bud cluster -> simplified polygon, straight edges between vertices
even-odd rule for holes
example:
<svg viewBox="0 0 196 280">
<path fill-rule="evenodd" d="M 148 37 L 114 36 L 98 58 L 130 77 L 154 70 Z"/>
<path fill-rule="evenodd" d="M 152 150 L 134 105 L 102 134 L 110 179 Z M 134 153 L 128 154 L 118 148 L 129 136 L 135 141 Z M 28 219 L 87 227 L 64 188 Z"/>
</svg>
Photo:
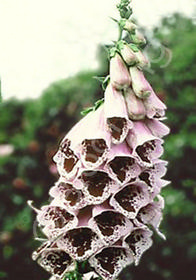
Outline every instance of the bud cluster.
<svg viewBox="0 0 196 280">
<path fill-rule="evenodd" d="M 104 280 L 115 280 L 124 267 L 132 263 L 138 264 L 143 253 L 151 247 L 153 232 L 149 226 L 163 238 L 165 238 L 159 229 L 162 218 L 162 212 L 164 205 L 164 199 L 160 195 L 161 189 L 169 183 L 162 179 L 166 172 L 167 162 L 159 158 L 163 155 L 163 137 L 169 133 L 169 128 L 160 121 L 164 119 L 166 107 L 154 92 L 151 86 L 147 81 L 142 70 L 149 62 L 140 50 L 135 51 L 126 42 L 121 42 L 121 46 L 110 60 L 110 79 L 104 94 L 104 103 L 100 105 L 98 109 L 90 112 L 77 123 L 62 140 L 58 151 L 54 157 L 60 177 L 54 186 L 50 189 L 49 193 L 52 199 L 49 205 L 44 206 L 39 210 L 32 207 L 37 212 L 37 221 L 47 239 L 39 249 L 33 253 L 33 259 L 53 275 L 51 279 L 63 279 L 68 272 L 75 270 L 77 262 L 88 261 L 93 270 Z"/>
</svg>

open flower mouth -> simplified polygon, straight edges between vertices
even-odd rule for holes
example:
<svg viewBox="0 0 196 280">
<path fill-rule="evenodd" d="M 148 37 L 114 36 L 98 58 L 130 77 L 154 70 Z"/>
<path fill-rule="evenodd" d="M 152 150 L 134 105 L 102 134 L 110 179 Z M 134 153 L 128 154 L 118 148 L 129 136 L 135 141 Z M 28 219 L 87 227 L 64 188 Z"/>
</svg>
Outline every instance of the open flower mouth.
<svg viewBox="0 0 196 280">
<path fill-rule="evenodd" d="M 142 185 L 138 183 L 137 185 L 135 184 L 130 184 L 126 186 L 112 197 L 111 201 L 111 205 L 118 211 L 119 211 L 126 216 L 131 219 L 135 218 L 139 209 L 147 204 L 149 200 L 149 196 L 146 185 Z"/>
<path fill-rule="evenodd" d="M 115 144 L 117 143 L 121 143 L 125 138 L 127 134 L 129 129 L 128 127 L 127 120 L 125 118 L 119 117 L 112 117 L 107 119 L 107 124 L 109 128 L 111 135 Z"/>
<path fill-rule="evenodd" d="M 112 173 L 116 176 L 118 180 L 122 183 L 130 181 L 132 179 L 134 180 L 137 175 L 138 175 L 139 171 L 139 167 L 136 162 L 136 160 L 132 157 L 120 156 L 116 156 L 114 159 L 109 162 L 109 164 L 108 164 L 111 169 Z"/>
<path fill-rule="evenodd" d="M 44 250 L 39 256 L 37 261 L 39 265 L 45 269 L 48 272 L 52 274 L 57 277 L 61 277 L 66 273 L 70 271 L 74 270 L 75 266 L 75 262 L 73 260 L 67 253 L 62 250 L 60 250 L 57 248 L 51 248 Z"/>
<path fill-rule="evenodd" d="M 66 209 L 56 206 L 47 206 L 49 207 L 44 207 L 43 210 L 41 210 L 37 217 L 38 220 L 40 225 L 46 226 L 50 225 L 51 227 L 60 229 L 66 226 L 69 222 L 73 221 L 74 217 L 74 215 L 66 211 Z"/>
<path fill-rule="evenodd" d="M 150 176 L 151 178 L 150 173 L 149 171 L 146 171 L 142 172 L 139 176 L 140 180 L 144 181 L 149 187 L 151 190 L 153 186 L 153 185 L 151 181 L 151 180 Z"/>
<path fill-rule="evenodd" d="M 79 178 L 82 181 L 83 187 L 82 191 L 87 198 L 87 200 L 90 204 L 91 202 L 95 204 L 96 204 L 104 202 L 110 195 L 110 188 L 114 183 L 113 181 L 106 172 L 100 171 L 90 170 L 86 170 L 85 172 L 84 170 Z"/>
<path fill-rule="evenodd" d="M 92 166 L 93 167 L 101 165 L 105 159 L 106 154 L 108 150 L 108 148 L 105 140 L 100 138 L 101 139 L 85 139 L 82 143 L 83 148 L 82 150 L 82 154 L 84 157 L 84 165 L 86 165 L 90 167 Z"/>
<path fill-rule="evenodd" d="M 132 224 L 126 217 L 119 213 L 112 210 L 107 210 L 109 211 L 104 211 L 100 214 L 94 217 L 89 223 L 91 226 L 98 234 L 105 243 L 108 244 L 112 245 L 113 244 L 119 239 L 123 236 L 127 235 L 131 230 L 132 228 Z"/>
<path fill-rule="evenodd" d="M 103 279 L 111 280 L 116 279 L 117 276 L 125 266 L 132 263 L 133 259 L 132 255 L 125 248 L 119 247 L 107 247 L 109 248 L 105 248 L 90 259 L 90 263 L 96 270 Z"/>
<path fill-rule="evenodd" d="M 69 183 L 61 182 L 59 182 L 56 186 L 51 189 L 50 194 L 51 196 L 55 198 L 59 201 L 60 200 L 63 205 L 69 209 L 67 210 L 74 210 L 82 208 L 86 206 L 86 203 L 84 199 L 84 195 L 82 191 L 80 190 L 75 189 L 73 185 Z"/>
<path fill-rule="evenodd" d="M 132 252 L 134 256 L 136 266 L 137 266 L 142 255 L 145 251 L 151 247 L 152 243 L 152 238 L 151 240 L 152 233 L 153 232 L 147 229 L 139 228 L 140 229 L 135 229 L 130 235 L 126 237 L 124 241 L 124 245 L 129 248 Z"/>
<path fill-rule="evenodd" d="M 95 232 L 93 232 L 90 228 L 84 227 L 80 227 L 82 228 L 78 228 L 67 231 L 65 235 L 64 235 L 58 240 L 57 241 L 58 246 L 63 250 L 65 250 L 71 256 L 75 259 L 79 261 L 81 261 L 85 260 L 97 250 L 102 247 L 102 242 L 100 242 L 99 238 Z"/>
<path fill-rule="evenodd" d="M 74 153 L 72 149 L 70 148 L 71 142 L 69 139 L 65 139 L 60 145 L 59 151 L 57 153 L 54 157 L 54 161 L 57 163 L 57 167 L 60 174 L 60 175 L 69 176 L 75 175 L 76 170 L 74 170 L 79 160 L 79 159 Z"/>
<path fill-rule="evenodd" d="M 147 164 L 147 165 L 151 165 L 151 163 L 152 159 L 156 159 L 161 155 L 163 150 L 161 146 L 162 141 L 159 139 L 153 139 L 155 140 L 148 141 L 141 145 L 137 146 L 136 151 L 137 154 L 142 161 L 143 162 Z"/>
</svg>

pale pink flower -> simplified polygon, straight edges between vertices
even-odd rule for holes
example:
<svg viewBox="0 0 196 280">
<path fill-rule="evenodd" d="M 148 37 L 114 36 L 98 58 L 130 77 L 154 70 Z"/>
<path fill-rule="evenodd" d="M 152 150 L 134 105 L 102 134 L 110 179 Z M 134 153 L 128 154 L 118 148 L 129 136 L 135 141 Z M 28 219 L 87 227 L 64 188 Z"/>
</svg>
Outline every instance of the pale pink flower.
<svg viewBox="0 0 196 280">
<path fill-rule="evenodd" d="M 129 252 L 131 251 L 121 246 L 111 246 L 113 247 L 108 247 L 103 249 L 90 258 L 89 261 L 90 265 L 95 268 L 95 269 L 100 276 L 105 280 L 115 280 L 116 278 L 122 270 L 122 269 L 133 262 L 133 255 Z"/>
<path fill-rule="evenodd" d="M 129 117 L 132 120 L 141 120 L 145 118 L 146 114 L 146 109 L 144 105 L 142 100 L 135 95 L 131 88 L 128 88 L 125 92 L 125 100 Z"/>
<path fill-rule="evenodd" d="M 59 238 L 56 242 L 58 247 L 68 253 L 73 259 L 78 261 L 82 261 L 86 260 L 97 251 L 103 247 L 103 243 L 101 239 L 98 236 L 91 228 L 87 227 L 76 227 L 78 228 L 72 229 L 64 233 L 64 235 Z"/>
<path fill-rule="evenodd" d="M 138 61 L 137 66 L 138 67 L 142 70 L 143 68 L 151 66 L 150 65 L 150 63 L 148 59 L 144 54 L 143 52 L 139 50 L 138 52 L 135 52 L 135 55 Z"/>
<path fill-rule="evenodd" d="M 108 159 L 107 164 L 105 168 L 109 173 L 112 178 L 117 181 L 121 184 L 123 184 L 127 183 L 132 180 L 134 181 L 141 171 L 141 167 L 140 167 L 136 158 L 131 154 L 131 150 L 130 149 L 127 145 L 125 141 L 124 143 L 123 143 L 119 145 L 113 145 L 110 150 L 110 152 L 108 155 Z"/>
<path fill-rule="evenodd" d="M 105 244 L 106 246 L 111 245 L 112 245 L 122 237 L 126 235 L 132 230 L 133 226 L 130 220 L 120 213 L 116 211 L 111 209 L 107 210 L 108 209 L 102 209 L 98 214 L 94 215 L 93 216 L 89 221 L 89 226 L 94 229 L 94 230 Z"/>
<path fill-rule="evenodd" d="M 58 236 L 62 233 L 68 230 L 68 229 L 76 227 L 78 223 L 78 219 L 77 218 L 73 213 L 69 213 L 66 208 L 61 207 L 52 205 L 43 206 L 42 205 L 41 210 L 39 210 L 32 206 L 32 202 L 30 201 L 29 200 L 29 204 L 32 209 L 37 213 L 37 218 L 38 226 L 43 228 L 42 229 L 43 233 L 49 238 L 53 238 Z"/>
<path fill-rule="evenodd" d="M 163 102 L 159 99 L 153 90 L 151 90 L 151 93 L 149 97 L 144 100 L 144 105 L 146 109 L 146 113 L 147 117 L 151 119 L 154 118 L 163 118 L 165 115 L 165 111 L 167 108 Z"/>
<path fill-rule="evenodd" d="M 85 170 L 81 170 L 81 172 L 78 176 L 78 178 L 73 182 L 76 182 L 76 185 L 80 187 L 85 197 L 88 204 L 94 204 L 94 205 L 102 203 L 106 200 L 108 199 L 111 194 L 111 190 L 113 190 L 115 186 L 116 188 L 116 183 L 109 175 L 106 171 L 98 169 L 91 170 L 87 169 L 89 170 L 83 169 Z"/>
<path fill-rule="evenodd" d="M 128 184 L 125 186 L 119 191 L 112 196 L 110 202 L 111 206 L 113 206 L 116 211 L 118 211 L 130 219 L 135 219 L 139 210 L 150 202 L 151 198 L 146 184 L 142 182 L 133 182 L 135 183 Z"/>
<path fill-rule="evenodd" d="M 163 144 L 163 140 L 159 138 L 154 136 L 145 124 L 141 121 L 136 121 L 135 120 L 133 129 L 131 129 L 127 137 L 127 142 L 133 152 L 132 153 L 138 160 L 141 165 L 146 166 L 152 166 L 153 162 L 151 162 L 155 159 L 159 158 L 163 153 L 163 149 L 162 144 Z"/>
<path fill-rule="evenodd" d="M 155 137 L 157 137 L 162 138 L 170 133 L 170 129 L 163 123 L 156 119 L 146 119 L 145 122 L 146 125 Z"/>
<path fill-rule="evenodd" d="M 112 86 L 118 90 L 121 90 L 130 86 L 131 82 L 130 74 L 129 73 L 128 69 L 120 55 L 117 52 L 114 57 L 111 58 L 110 63 L 110 79 Z"/>
<path fill-rule="evenodd" d="M 147 250 L 152 246 L 152 241 L 151 237 L 153 233 L 153 232 L 146 227 L 142 226 L 144 227 L 136 227 L 128 236 L 124 238 L 123 245 L 125 247 L 130 249 L 134 257 L 135 266 L 139 264 L 139 261 L 143 253 Z"/>
<path fill-rule="evenodd" d="M 124 44 L 120 52 L 123 59 L 126 63 L 128 66 L 132 66 L 138 63 L 139 63 L 139 59 L 137 55 L 136 56 L 137 52 L 134 52 L 128 44 Z"/>
<path fill-rule="evenodd" d="M 107 125 L 112 137 L 112 142 L 116 144 L 121 143 L 123 142 L 127 135 L 129 130 L 133 125 L 131 121 L 129 120 L 126 106 L 125 101 L 121 92 L 114 89 L 111 84 L 109 84 L 106 89 L 104 97 L 105 102 L 104 103 L 104 111 Z"/>
<path fill-rule="evenodd" d="M 157 195 L 158 201 L 154 201 L 145 206 L 146 207 L 141 208 L 137 216 L 137 218 L 142 224 L 151 225 L 156 231 L 159 235 L 161 237 L 164 239 L 166 239 L 164 234 L 161 233 L 159 229 L 159 227 L 163 217 L 162 212 L 162 211 L 164 207 L 164 199 L 159 195 L 158 197 Z"/>
<path fill-rule="evenodd" d="M 76 263 L 74 259 L 73 259 L 63 250 L 59 249 L 56 243 L 50 241 L 45 243 L 36 250 L 32 255 L 32 259 L 37 261 L 40 266 L 53 275 L 53 279 L 63 279 L 66 273 L 73 271 L 76 267 Z"/>
<path fill-rule="evenodd" d="M 150 85 L 145 78 L 143 72 L 140 70 L 135 66 L 136 67 L 130 67 L 130 73 L 131 77 L 132 85 L 133 90 L 137 97 L 141 98 L 142 99 L 147 99 L 151 94 L 151 90 L 152 90 Z"/>
<path fill-rule="evenodd" d="M 71 182 L 70 183 L 66 182 L 61 178 L 60 178 L 58 182 L 55 185 L 55 186 L 51 188 L 49 192 L 50 196 L 54 198 L 54 200 L 50 203 L 53 205 L 59 206 L 63 206 L 71 213 L 75 213 L 75 211 L 84 207 L 87 206 L 87 203 L 85 199 L 84 195 L 82 191 L 75 188 Z"/>
</svg>

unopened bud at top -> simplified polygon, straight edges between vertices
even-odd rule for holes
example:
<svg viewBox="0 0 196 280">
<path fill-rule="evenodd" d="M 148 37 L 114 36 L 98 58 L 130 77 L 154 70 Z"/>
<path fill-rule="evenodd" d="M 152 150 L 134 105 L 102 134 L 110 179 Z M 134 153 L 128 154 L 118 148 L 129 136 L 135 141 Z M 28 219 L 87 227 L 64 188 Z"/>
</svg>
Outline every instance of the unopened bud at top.
<svg viewBox="0 0 196 280">
<path fill-rule="evenodd" d="M 130 20 L 122 19 L 119 21 L 119 25 L 125 30 L 131 33 L 135 33 L 136 25 Z"/>
</svg>

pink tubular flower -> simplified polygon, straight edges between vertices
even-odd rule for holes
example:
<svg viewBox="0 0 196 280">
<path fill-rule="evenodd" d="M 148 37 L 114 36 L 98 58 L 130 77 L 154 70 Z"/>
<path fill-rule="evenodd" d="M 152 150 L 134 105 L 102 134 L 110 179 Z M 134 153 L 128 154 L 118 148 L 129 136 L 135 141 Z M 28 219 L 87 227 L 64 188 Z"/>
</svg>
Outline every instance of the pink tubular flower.
<svg viewBox="0 0 196 280">
<path fill-rule="evenodd" d="M 91 266 L 95 268 L 95 269 L 98 273 L 103 279 L 111 280 L 115 280 L 116 278 L 122 270 L 122 269 L 133 262 L 133 256 L 128 249 L 125 248 L 120 246 L 111 246 L 113 247 L 109 247 L 105 248 L 97 253 L 97 254 L 90 258 L 89 262 Z"/>
<path fill-rule="evenodd" d="M 132 82 L 132 86 L 133 90 L 137 97 L 144 99 L 148 98 L 151 94 L 151 87 L 145 78 L 143 72 L 136 67 L 130 67 L 130 73 Z"/>
<path fill-rule="evenodd" d="M 125 101 L 122 95 L 122 92 L 118 91 L 113 88 L 111 84 L 110 83 L 106 89 L 105 94 L 104 111 L 107 124 L 107 125 L 112 137 L 112 142 L 115 144 L 122 143 L 126 137 L 130 128 L 133 126 L 132 122 L 129 120 L 126 106 Z"/>
<path fill-rule="evenodd" d="M 154 136 L 143 122 L 139 121 L 135 122 L 134 121 L 134 126 L 132 130 L 130 131 L 128 136 L 127 139 L 128 144 L 132 150 L 134 155 L 138 160 L 142 166 L 152 166 L 152 160 L 155 159 L 159 158 L 162 154 L 163 153 L 163 149 L 162 144 L 163 144 L 163 140 L 159 138 Z"/>
<path fill-rule="evenodd" d="M 128 114 L 130 119 L 133 120 L 140 120 L 145 118 L 146 114 L 146 110 L 144 105 L 141 99 L 138 98 L 134 93 L 131 88 L 128 88 L 125 92 L 125 98 Z"/>
<path fill-rule="evenodd" d="M 114 208 L 117 212 L 118 211 L 130 219 L 135 219 L 136 216 L 139 210 L 150 202 L 150 196 L 146 184 L 141 182 L 135 182 L 125 186 L 123 189 L 116 193 L 111 197 L 110 203 Z"/>
<path fill-rule="evenodd" d="M 63 250 L 67 252 L 72 258 L 78 261 L 83 261 L 87 259 L 94 253 L 102 247 L 103 247 L 103 244 L 101 240 L 98 236 L 91 228 L 87 227 L 78 227 L 76 228 L 68 231 L 56 241 L 58 247 Z"/>
<path fill-rule="evenodd" d="M 125 64 L 121 57 L 117 52 L 114 57 L 111 58 L 110 63 L 110 79 L 112 86 L 118 90 L 121 90 L 126 88 L 130 86 L 131 82 L 131 80 L 129 72 L 126 65 Z"/>
<path fill-rule="evenodd" d="M 76 262 L 63 250 L 59 249 L 56 243 L 54 242 L 46 242 L 39 248 L 34 252 L 32 256 L 33 260 L 36 260 L 41 267 L 42 267 L 47 271 L 52 274 L 55 279 L 63 279 L 66 273 L 75 270 L 76 266 Z"/>
<path fill-rule="evenodd" d="M 106 167 L 105 167 L 112 178 L 117 181 L 121 184 L 123 184 L 127 183 L 132 180 L 135 180 L 138 175 L 140 174 L 141 170 L 141 169 L 136 158 L 131 155 L 130 150 L 126 143 L 121 143 L 123 144 L 111 146 L 112 147 L 108 156 L 108 159 Z"/>
<path fill-rule="evenodd" d="M 161 159 L 163 152 L 163 137 L 169 133 L 169 129 L 162 121 L 165 115 L 166 106 L 156 95 L 151 86 L 145 78 L 142 69 L 150 63 L 139 49 L 139 45 L 145 42 L 145 38 L 140 35 L 131 21 L 122 18 L 118 23 L 121 31 L 126 30 L 130 31 L 131 49 L 120 38 L 110 53 L 115 55 L 110 59 L 110 81 L 105 90 L 103 103 L 98 101 L 90 112 L 75 125 L 64 137 L 54 158 L 60 178 L 49 191 L 50 202 L 39 210 L 33 207 L 30 200 L 29 204 L 37 214 L 36 223 L 46 237 L 46 241 L 33 253 L 32 258 L 47 271 L 51 274 L 50 280 L 62 280 L 70 278 L 67 273 L 76 271 L 76 275 L 84 273 L 77 270 L 84 265 L 80 262 L 85 262 L 85 272 L 80 278 L 84 280 L 93 280 L 92 277 L 99 277 L 103 280 L 115 280 L 124 267 L 133 263 L 138 264 L 144 252 L 152 246 L 152 236 L 154 232 L 164 239 L 164 235 L 160 230 L 160 225 L 163 216 L 164 200 L 160 194 L 162 189 L 170 182 L 163 179 L 167 170 L 167 162 Z M 130 8 L 124 11 L 131 14 Z M 138 45 L 134 46 L 135 41 Z"/>
<path fill-rule="evenodd" d="M 123 59 L 125 61 L 128 66 L 132 66 L 139 62 L 139 60 L 136 54 L 137 53 L 133 51 L 129 46 L 130 45 L 124 44 L 122 50 L 121 48 L 121 52 L 120 52 Z"/>
<path fill-rule="evenodd" d="M 153 233 L 146 227 L 136 227 L 128 236 L 124 238 L 123 245 L 131 250 L 132 253 L 134 257 L 135 264 L 138 265 L 139 263 L 139 261 L 143 253 L 150 248 L 152 244 L 152 240 L 151 237 Z"/>
<path fill-rule="evenodd" d="M 150 96 L 144 100 L 144 105 L 146 109 L 146 114 L 149 119 L 156 118 L 163 118 L 165 115 L 165 111 L 167 108 L 163 102 L 157 97 L 153 90 L 152 89 Z"/>
<path fill-rule="evenodd" d="M 137 66 L 138 68 L 142 70 L 143 68 L 148 67 L 150 63 L 146 56 L 140 51 L 136 52 L 135 51 L 135 55 L 138 61 Z"/>
</svg>

